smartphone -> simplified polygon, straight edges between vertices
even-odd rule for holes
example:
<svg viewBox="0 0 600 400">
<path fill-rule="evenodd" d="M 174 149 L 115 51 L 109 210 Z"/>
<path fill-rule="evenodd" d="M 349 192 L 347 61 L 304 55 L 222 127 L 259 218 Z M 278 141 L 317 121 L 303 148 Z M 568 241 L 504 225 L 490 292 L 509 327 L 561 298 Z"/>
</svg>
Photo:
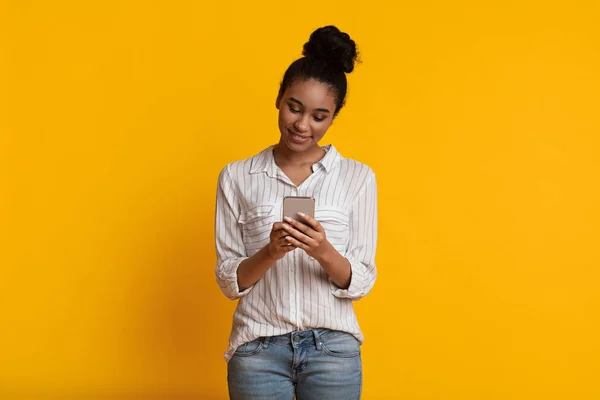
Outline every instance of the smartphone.
<svg viewBox="0 0 600 400">
<path fill-rule="evenodd" d="M 283 199 L 283 211 L 282 220 L 283 222 L 283 217 L 287 216 L 298 221 L 305 222 L 299 217 L 298 212 L 301 212 L 309 216 L 314 218 L 315 208 L 315 199 L 311 197 L 302 197 L 288 196 Z"/>
</svg>

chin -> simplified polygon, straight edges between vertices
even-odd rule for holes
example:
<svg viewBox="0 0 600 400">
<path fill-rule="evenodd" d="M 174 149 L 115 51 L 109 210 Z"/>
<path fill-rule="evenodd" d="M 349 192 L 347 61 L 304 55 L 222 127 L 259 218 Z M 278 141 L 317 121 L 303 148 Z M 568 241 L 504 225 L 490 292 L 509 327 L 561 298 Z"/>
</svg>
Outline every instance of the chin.
<svg viewBox="0 0 600 400">
<path fill-rule="evenodd" d="M 315 145 L 312 139 L 307 141 L 306 143 L 297 143 L 292 141 L 288 138 L 286 138 L 285 143 L 287 147 L 291 150 L 296 151 L 303 151 L 307 150 L 311 148 Z"/>
</svg>

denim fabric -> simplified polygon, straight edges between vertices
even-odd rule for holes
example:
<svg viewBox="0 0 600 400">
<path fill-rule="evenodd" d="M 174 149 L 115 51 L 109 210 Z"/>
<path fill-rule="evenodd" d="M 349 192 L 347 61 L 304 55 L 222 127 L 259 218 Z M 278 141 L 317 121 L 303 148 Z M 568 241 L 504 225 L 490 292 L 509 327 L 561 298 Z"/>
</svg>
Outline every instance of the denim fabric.
<svg viewBox="0 0 600 400">
<path fill-rule="evenodd" d="M 263 337 L 239 346 L 228 363 L 228 379 L 229 395 L 232 400 L 259 400 L 263 399 L 276 400 L 293 400 L 295 395 L 298 400 L 351 400 L 360 398 L 362 386 L 362 364 L 360 352 L 360 344 L 354 336 L 345 332 L 322 329 L 296 331 L 284 335 L 269 337 Z"/>
</svg>

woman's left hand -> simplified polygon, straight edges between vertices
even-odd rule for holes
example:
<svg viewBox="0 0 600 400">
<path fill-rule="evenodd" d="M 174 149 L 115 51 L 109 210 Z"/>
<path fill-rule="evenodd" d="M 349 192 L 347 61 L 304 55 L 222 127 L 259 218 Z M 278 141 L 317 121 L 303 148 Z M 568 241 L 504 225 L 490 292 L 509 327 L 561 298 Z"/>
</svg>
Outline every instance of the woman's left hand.
<svg viewBox="0 0 600 400">
<path fill-rule="evenodd" d="M 285 222 L 283 227 L 289 234 L 286 238 L 290 243 L 296 247 L 303 249 L 308 255 L 320 262 L 326 258 L 331 252 L 335 250 L 326 237 L 325 231 L 321 224 L 315 219 L 305 214 L 299 213 L 299 216 L 306 222 L 300 222 L 288 217 L 284 218 Z"/>
</svg>

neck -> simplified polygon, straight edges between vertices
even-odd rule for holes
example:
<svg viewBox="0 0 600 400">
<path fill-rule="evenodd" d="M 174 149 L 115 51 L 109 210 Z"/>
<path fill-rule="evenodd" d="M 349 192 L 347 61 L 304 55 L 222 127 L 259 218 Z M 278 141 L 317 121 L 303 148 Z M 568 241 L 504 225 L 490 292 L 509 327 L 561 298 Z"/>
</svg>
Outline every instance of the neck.
<svg viewBox="0 0 600 400">
<path fill-rule="evenodd" d="M 309 164 L 311 165 L 321 160 L 327 152 L 319 146 L 312 147 L 303 152 L 296 152 L 292 151 L 286 146 L 280 142 L 274 148 L 274 157 L 277 165 L 302 165 Z"/>
</svg>

